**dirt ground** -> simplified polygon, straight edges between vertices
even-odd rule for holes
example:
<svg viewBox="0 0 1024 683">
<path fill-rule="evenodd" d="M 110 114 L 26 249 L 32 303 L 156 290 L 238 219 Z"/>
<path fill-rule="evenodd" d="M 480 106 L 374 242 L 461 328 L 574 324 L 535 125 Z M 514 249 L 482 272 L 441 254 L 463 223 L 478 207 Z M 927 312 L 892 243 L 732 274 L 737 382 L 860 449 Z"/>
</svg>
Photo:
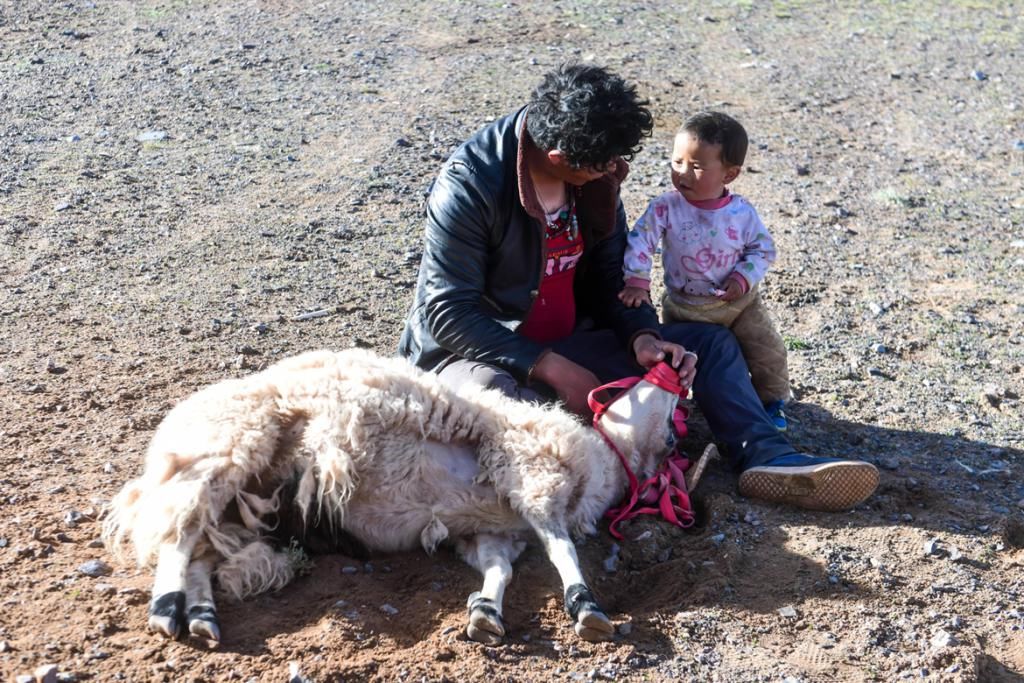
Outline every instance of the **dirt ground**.
<svg viewBox="0 0 1024 683">
<path fill-rule="evenodd" d="M 571 0 L 500 2 L 0 0 L 0 677 L 14 681 L 50 664 L 63 681 L 597 681 L 1009 681 L 1024 680 L 1024 407 L 1024 294 L 1024 6 L 1016 2 L 682 2 Z M 305 349 L 358 345 L 392 353 L 409 303 L 420 253 L 424 191 L 444 158 L 480 125 L 519 106 L 545 70 L 566 60 L 594 60 L 636 81 L 657 115 L 657 131 L 635 163 L 622 195 L 631 219 L 668 186 L 666 155 L 680 119 L 703 106 L 727 110 L 746 124 L 753 140 L 746 170 L 733 187 L 756 205 L 781 249 L 763 292 L 788 342 L 796 394 L 789 435 L 804 451 L 868 459 L 882 470 L 881 488 L 864 506 L 845 514 L 810 513 L 744 500 L 727 463 L 718 462 L 701 486 L 707 525 L 687 534 L 655 522 L 628 525 L 615 572 L 605 564 L 615 551 L 607 532 L 579 544 L 585 571 L 621 629 L 612 643 L 579 642 L 562 611 L 557 575 L 536 547 L 521 558 L 506 599 L 507 644 L 490 649 L 464 639 L 465 601 L 480 579 L 449 552 L 375 557 L 318 556 L 312 572 L 275 594 L 220 606 L 224 643 L 215 650 L 146 633 L 149 573 L 114 561 L 97 541 L 101 507 L 141 466 L 141 455 L 159 419 L 181 398 L 212 381 L 244 374 Z M 697 453 L 710 437 L 698 415 L 687 449 Z"/>
</svg>

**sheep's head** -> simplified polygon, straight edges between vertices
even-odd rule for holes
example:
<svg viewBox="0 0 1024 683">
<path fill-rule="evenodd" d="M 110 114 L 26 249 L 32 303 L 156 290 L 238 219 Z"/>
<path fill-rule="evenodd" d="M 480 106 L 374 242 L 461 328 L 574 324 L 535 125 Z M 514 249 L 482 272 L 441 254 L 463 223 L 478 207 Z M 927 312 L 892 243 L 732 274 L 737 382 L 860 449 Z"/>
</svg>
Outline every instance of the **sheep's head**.
<svg viewBox="0 0 1024 683">
<path fill-rule="evenodd" d="M 635 469 L 638 475 L 649 476 L 674 449 L 679 436 L 685 434 L 684 415 L 677 413 L 678 398 L 683 388 L 679 385 L 678 376 L 667 364 L 661 363 L 653 369 L 641 380 L 633 385 L 623 394 L 616 398 L 601 413 L 599 401 L 591 403 L 599 417 L 598 425 L 623 453 Z"/>
</svg>

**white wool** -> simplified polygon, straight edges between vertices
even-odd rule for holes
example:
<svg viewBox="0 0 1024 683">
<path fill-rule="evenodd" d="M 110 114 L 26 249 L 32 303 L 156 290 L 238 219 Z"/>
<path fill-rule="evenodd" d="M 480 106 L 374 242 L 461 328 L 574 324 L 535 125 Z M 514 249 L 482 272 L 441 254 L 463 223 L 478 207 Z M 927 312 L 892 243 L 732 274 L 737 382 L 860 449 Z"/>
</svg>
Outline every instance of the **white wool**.
<svg viewBox="0 0 1024 683">
<path fill-rule="evenodd" d="M 394 551 L 423 546 L 430 552 L 438 543 L 482 532 L 504 533 L 551 522 L 578 532 L 591 533 L 603 512 L 623 495 L 626 479 L 617 458 L 597 433 L 557 407 L 539 406 L 510 399 L 497 392 L 474 388 L 453 391 L 403 360 L 356 349 L 338 352 L 315 351 L 287 359 L 247 378 L 220 382 L 189 397 L 173 409 L 159 426 L 147 451 L 145 471 L 114 497 L 103 535 L 116 553 L 129 538 L 140 566 L 154 562 L 160 544 L 174 541 L 193 524 L 201 531 L 200 549 L 212 549 L 221 557 L 216 570 L 221 587 L 238 597 L 283 586 L 294 575 L 285 553 L 273 549 L 266 535 L 279 508 L 295 505 L 306 525 L 319 520 L 353 535 L 373 550 Z M 674 396 L 647 416 L 640 408 L 639 393 L 620 403 L 632 420 L 610 414 L 607 427 L 637 469 L 650 470 L 665 450 L 664 435 Z M 461 481 L 438 455 L 436 444 L 473 451 L 479 471 L 474 481 Z M 292 500 L 282 500 L 282 486 L 297 483 Z"/>
</svg>

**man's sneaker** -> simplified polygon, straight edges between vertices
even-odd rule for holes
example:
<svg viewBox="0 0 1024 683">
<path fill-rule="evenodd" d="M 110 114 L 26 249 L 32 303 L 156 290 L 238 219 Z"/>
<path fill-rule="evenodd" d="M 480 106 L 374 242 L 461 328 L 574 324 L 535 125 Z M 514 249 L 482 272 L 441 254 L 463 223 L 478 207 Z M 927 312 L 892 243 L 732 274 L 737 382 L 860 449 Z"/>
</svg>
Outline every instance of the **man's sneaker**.
<svg viewBox="0 0 1024 683">
<path fill-rule="evenodd" d="M 739 491 L 744 496 L 773 502 L 784 503 L 811 510 L 838 511 L 850 509 L 867 499 L 875 490 L 879 482 L 878 470 L 868 462 L 818 457 L 800 454 L 793 454 L 776 458 L 763 465 L 744 470 L 739 479 Z"/>
<path fill-rule="evenodd" d="M 773 423 L 778 431 L 785 432 L 788 427 L 788 422 L 784 410 L 784 401 L 779 400 L 764 404 L 764 408 Z"/>
</svg>

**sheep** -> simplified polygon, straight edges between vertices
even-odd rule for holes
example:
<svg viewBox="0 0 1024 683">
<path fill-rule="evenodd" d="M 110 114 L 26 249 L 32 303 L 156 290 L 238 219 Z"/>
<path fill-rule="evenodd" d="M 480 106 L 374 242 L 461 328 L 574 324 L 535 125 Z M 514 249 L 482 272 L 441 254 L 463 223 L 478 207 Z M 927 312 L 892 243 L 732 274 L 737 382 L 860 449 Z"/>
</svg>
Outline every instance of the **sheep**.
<svg viewBox="0 0 1024 683">
<path fill-rule="evenodd" d="M 296 573 L 287 549 L 276 543 L 287 518 L 297 518 L 301 529 L 320 525 L 335 535 L 349 535 L 372 551 L 435 550 L 442 541 L 453 545 L 458 555 L 483 575 L 483 587 L 468 597 L 468 637 L 492 645 L 503 639 L 502 604 L 514 561 L 524 549 L 528 531 L 536 533 L 562 581 L 566 609 L 580 638 L 593 642 L 610 638 L 614 627 L 586 585 L 570 534 L 592 534 L 600 517 L 628 488 L 627 474 L 608 442 L 617 445 L 636 474 L 650 474 L 676 444 L 672 418 L 679 397 L 642 380 L 612 404 L 599 422 L 607 439 L 559 407 L 518 402 L 496 391 L 467 387 L 455 390 L 400 358 L 385 358 L 360 348 L 341 351 L 311 351 L 282 361 L 246 378 L 225 380 L 191 395 L 171 410 L 158 427 L 146 453 L 144 471 L 113 497 L 102 532 L 113 555 L 124 556 L 129 540 L 140 567 L 155 565 L 148 629 L 174 639 L 187 623 L 188 633 L 217 645 L 222 637 L 212 591 L 212 579 L 235 599 L 285 586 Z"/>
</svg>

